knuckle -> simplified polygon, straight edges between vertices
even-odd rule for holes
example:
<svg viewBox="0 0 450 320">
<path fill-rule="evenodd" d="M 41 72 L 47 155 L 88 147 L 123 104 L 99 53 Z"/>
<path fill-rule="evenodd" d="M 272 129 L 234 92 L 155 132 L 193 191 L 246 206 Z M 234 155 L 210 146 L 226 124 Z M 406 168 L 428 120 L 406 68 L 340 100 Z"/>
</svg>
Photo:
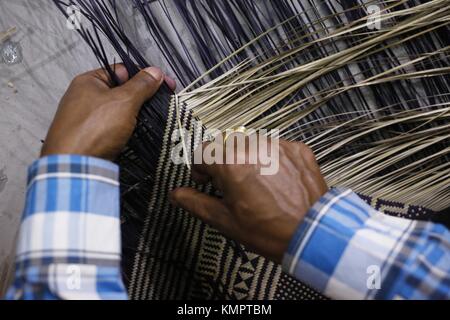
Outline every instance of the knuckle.
<svg viewBox="0 0 450 320">
<path fill-rule="evenodd" d="M 250 209 L 249 203 L 246 201 L 242 201 L 236 201 L 233 205 L 234 212 L 243 213 L 248 212 Z"/>
<path fill-rule="evenodd" d="M 310 163 L 315 163 L 317 162 L 315 154 L 311 148 L 307 146 L 306 145 L 305 154 L 305 159 Z"/>
<path fill-rule="evenodd" d="M 300 152 L 304 157 L 306 161 L 310 162 L 313 161 L 315 162 L 315 155 L 311 148 L 309 146 L 302 142 L 300 142 L 297 144 Z"/>
<path fill-rule="evenodd" d="M 296 143 L 300 151 L 304 152 L 308 151 L 306 150 L 309 149 L 309 147 L 303 142 L 298 142 Z"/>
<path fill-rule="evenodd" d="M 76 85 L 83 84 L 87 81 L 87 75 L 85 74 L 81 74 L 76 76 L 75 77 L 72 81 L 72 84 Z"/>
</svg>

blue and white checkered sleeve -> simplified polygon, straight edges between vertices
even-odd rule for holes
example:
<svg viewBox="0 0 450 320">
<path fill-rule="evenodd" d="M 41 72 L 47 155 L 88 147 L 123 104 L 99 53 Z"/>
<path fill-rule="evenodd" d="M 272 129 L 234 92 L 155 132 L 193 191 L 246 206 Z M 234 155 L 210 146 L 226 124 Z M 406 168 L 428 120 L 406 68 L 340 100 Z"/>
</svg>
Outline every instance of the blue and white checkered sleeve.
<svg viewBox="0 0 450 320">
<path fill-rule="evenodd" d="M 284 258 L 283 268 L 292 275 L 331 298 L 338 299 L 450 299 L 450 233 L 444 226 L 427 222 L 413 221 L 385 215 L 373 209 L 350 190 L 333 189 L 322 198 L 310 211 L 296 233 Z"/>
<path fill-rule="evenodd" d="M 15 280 L 7 295 L 8 299 L 40 300 L 45 299 L 128 299 L 122 280 L 120 264 L 121 256 L 118 167 L 113 163 L 94 158 L 72 155 L 44 157 L 29 167 L 27 195 L 17 250 Z"/>
</svg>

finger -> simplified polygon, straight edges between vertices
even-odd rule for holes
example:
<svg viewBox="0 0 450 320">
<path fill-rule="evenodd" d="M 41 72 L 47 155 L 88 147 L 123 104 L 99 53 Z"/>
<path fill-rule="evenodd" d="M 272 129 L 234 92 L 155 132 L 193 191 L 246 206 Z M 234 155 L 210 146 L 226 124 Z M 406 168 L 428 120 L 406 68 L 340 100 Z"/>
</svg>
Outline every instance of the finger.
<svg viewBox="0 0 450 320">
<path fill-rule="evenodd" d="M 114 64 L 116 65 L 111 65 L 111 67 L 113 71 L 117 77 L 120 84 L 122 84 L 128 81 L 129 79 L 129 75 L 128 71 L 124 65 L 122 64 Z"/>
<path fill-rule="evenodd" d="M 114 83 L 110 76 L 110 72 L 107 70 L 103 68 L 99 69 L 97 69 L 88 72 L 84 74 L 98 80 L 103 85 L 105 85 L 110 88 L 114 85 Z M 129 76 L 128 72 L 126 68 L 123 64 L 114 64 L 109 67 L 112 72 L 114 72 L 117 77 L 117 79 L 120 83 L 124 83 L 129 80 Z"/>
<path fill-rule="evenodd" d="M 293 148 L 296 148 L 298 156 L 294 158 L 297 159 L 299 168 L 301 168 L 303 173 L 303 178 L 308 186 L 312 189 L 310 195 L 311 196 L 315 197 L 309 200 L 312 202 L 317 202 L 316 196 L 324 194 L 328 189 L 328 187 L 323 176 L 315 155 L 311 148 L 305 144 L 301 142 L 293 142 Z"/>
<path fill-rule="evenodd" d="M 300 153 L 304 161 L 304 162 L 308 168 L 316 173 L 320 173 L 320 168 L 315 155 L 313 151 L 312 151 L 310 147 L 303 143 L 298 143 L 299 145 Z"/>
<path fill-rule="evenodd" d="M 295 141 L 290 142 L 286 141 L 283 144 L 287 155 L 299 168 L 303 168 L 308 165 L 306 158 L 308 157 L 307 152 L 309 151 L 307 146 L 304 143 Z"/>
<path fill-rule="evenodd" d="M 204 185 L 210 182 L 211 181 L 211 177 L 207 175 L 202 174 L 194 170 L 192 170 L 191 174 L 193 181 L 201 185 Z"/>
<path fill-rule="evenodd" d="M 211 181 L 211 177 L 209 173 L 207 172 L 207 168 L 202 168 L 205 164 L 203 163 L 204 159 L 204 151 L 207 146 L 211 144 L 211 142 L 205 142 L 197 148 L 194 154 L 193 165 L 191 174 L 193 181 L 194 181 L 199 184 L 206 184 Z M 201 154 L 201 161 L 197 163 L 198 159 L 195 157 L 199 155 L 197 154 Z"/>
<path fill-rule="evenodd" d="M 158 90 L 162 84 L 164 80 L 164 75 L 160 68 L 152 67 L 141 70 L 136 76 L 135 76 L 123 85 L 117 88 L 117 92 L 129 99 L 133 102 L 132 105 L 135 109 L 137 113 L 142 106 L 142 105 L 154 95 Z"/>
<path fill-rule="evenodd" d="M 176 81 L 172 78 L 168 76 L 165 76 L 165 82 L 171 91 L 175 91 L 177 87 L 177 85 Z"/>
<path fill-rule="evenodd" d="M 229 212 L 228 210 L 221 200 L 210 196 L 191 188 L 180 188 L 172 192 L 171 197 L 171 202 L 176 206 L 182 208 L 201 220 L 219 230 L 224 231 L 228 230 L 229 218 Z"/>
</svg>

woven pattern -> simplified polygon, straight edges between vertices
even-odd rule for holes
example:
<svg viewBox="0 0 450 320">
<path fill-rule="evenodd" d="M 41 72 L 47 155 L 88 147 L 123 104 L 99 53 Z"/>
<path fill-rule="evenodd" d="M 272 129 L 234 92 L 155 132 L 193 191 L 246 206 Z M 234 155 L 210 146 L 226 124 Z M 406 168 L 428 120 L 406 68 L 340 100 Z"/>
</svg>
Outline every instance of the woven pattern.
<svg viewBox="0 0 450 320">
<path fill-rule="evenodd" d="M 134 299 L 189 299 L 196 300 L 200 299 L 270 300 L 324 299 L 324 297 L 307 286 L 282 272 L 281 267 L 253 253 L 247 251 L 237 243 L 227 239 L 215 230 L 190 216 L 186 212 L 172 207 L 168 199 L 169 192 L 177 187 L 184 186 L 197 187 L 190 179 L 189 169 L 184 165 L 174 165 L 171 160 L 171 152 L 174 144 L 171 140 L 174 131 L 178 128 L 176 111 L 172 102 L 168 115 L 168 120 L 154 186 L 150 198 L 148 215 L 135 243 L 138 250 L 126 245 L 124 264 L 130 297 Z M 389 214 L 418 219 L 433 219 L 440 215 L 431 210 L 362 196 L 370 205 Z M 182 110 L 180 117 L 184 127 L 193 133 L 194 126 L 191 113 Z M 198 146 L 202 136 L 196 136 L 192 141 L 192 147 Z M 124 233 L 129 234 L 129 224 L 124 222 Z M 210 192 L 210 188 L 205 188 L 201 191 Z M 124 212 L 125 217 L 130 214 Z"/>
</svg>

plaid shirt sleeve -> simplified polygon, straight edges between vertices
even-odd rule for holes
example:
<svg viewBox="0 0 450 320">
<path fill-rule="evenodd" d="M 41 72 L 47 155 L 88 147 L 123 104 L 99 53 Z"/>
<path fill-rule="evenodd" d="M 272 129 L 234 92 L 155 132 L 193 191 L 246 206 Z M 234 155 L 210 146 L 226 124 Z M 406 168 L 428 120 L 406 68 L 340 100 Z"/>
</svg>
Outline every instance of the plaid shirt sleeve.
<svg viewBox="0 0 450 320">
<path fill-rule="evenodd" d="M 120 236 L 118 167 L 113 163 L 89 157 L 67 155 L 46 157 L 37 161 L 29 168 L 26 204 L 23 215 L 17 251 L 15 280 L 7 295 L 8 299 L 38 300 L 43 299 L 128 299 L 122 280 L 120 264 L 121 254 Z"/>
<path fill-rule="evenodd" d="M 385 215 L 373 209 L 350 190 L 334 189 L 325 195 L 309 212 L 304 222 L 299 228 L 290 245 L 283 264 L 285 270 L 329 297 L 336 299 L 450 299 L 450 233 L 444 226 L 427 222 L 413 221 Z"/>
</svg>

